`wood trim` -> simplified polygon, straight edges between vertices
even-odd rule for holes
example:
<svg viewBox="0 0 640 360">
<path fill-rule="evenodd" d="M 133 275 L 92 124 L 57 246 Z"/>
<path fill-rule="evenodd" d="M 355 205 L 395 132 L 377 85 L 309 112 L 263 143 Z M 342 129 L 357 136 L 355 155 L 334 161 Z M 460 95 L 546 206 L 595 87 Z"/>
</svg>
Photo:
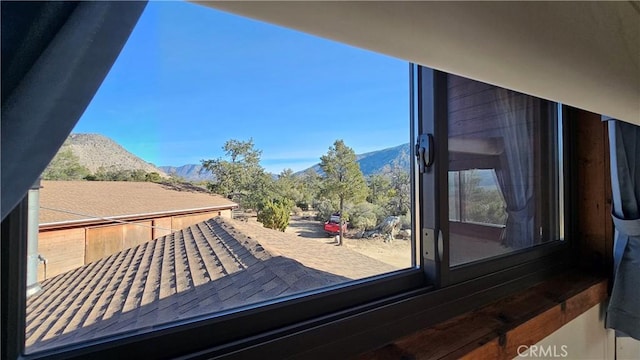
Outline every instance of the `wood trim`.
<svg viewBox="0 0 640 360">
<path fill-rule="evenodd" d="M 611 273 L 613 266 L 613 226 L 610 214 L 612 201 L 609 150 L 607 123 L 601 121 L 601 116 L 584 110 L 572 109 L 571 119 L 580 125 L 575 127 L 576 171 L 575 181 L 577 196 L 575 209 L 578 221 L 576 239 L 580 240 L 579 247 L 580 265 L 584 268 Z"/>
<path fill-rule="evenodd" d="M 498 226 L 487 224 L 483 224 L 466 222 L 454 221 L 450 221 L 450 233 L 455 234 L 466 236 L 475 237 L 482 239 L 491 241 L 500 242 L 500 238 L 504 229 L 504 226 Z"/>
<path fill-rule="evenodd" d="M 417 332 L 376 350 L 360 355 L 357 359 L 372 359 L 387 360 L 403 358 L 410 359 L 510 359 L 516 357 L 518 346 L 535 344 L 592 307 L 602 303 L 607 297 L 607 281 L 605 277 L 572 273 L 559 276 L 539 284 L 515 295 L 494 302 L 486 306 Z"/>
</svg>

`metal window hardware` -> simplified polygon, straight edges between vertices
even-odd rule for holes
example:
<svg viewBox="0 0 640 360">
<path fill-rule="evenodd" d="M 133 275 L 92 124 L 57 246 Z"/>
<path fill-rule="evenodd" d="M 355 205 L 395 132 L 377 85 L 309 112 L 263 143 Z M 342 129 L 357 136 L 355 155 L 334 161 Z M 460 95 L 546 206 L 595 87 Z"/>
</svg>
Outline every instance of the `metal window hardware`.
<svg viewBox="0 0 640 360">
<path fill-rule="evenodd" d="M 422 134 L 418 136 L 416 147 L 416 155 L 418 162 L 419 173 L 425 173 L 428 168 L 433 164 L 433 134 Z"/>
</svg>

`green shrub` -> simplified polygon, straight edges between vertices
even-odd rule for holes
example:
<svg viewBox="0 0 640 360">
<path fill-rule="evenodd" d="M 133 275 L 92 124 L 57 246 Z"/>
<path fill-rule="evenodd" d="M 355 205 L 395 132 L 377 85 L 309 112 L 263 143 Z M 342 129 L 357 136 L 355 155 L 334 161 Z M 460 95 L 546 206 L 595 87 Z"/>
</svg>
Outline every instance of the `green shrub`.
<svg viewBox="0 0 640 360">
<path fill-rule="evenodd" d="M 375 228 L 377 225 L 379 216 L 382 210 L 379 206 L 367 202 L 363 202 L 353 206 L 349 206 L 347 211 L 349 215 L 350 225 L 354 228 L 360 230 L 366 230 Z"/>
<path fill-rule="evenodd" d="M 260 209 L 257 216 L 257 220 L 262 223 L 264 227 L 284 232 L 289 223 L 291 209 L 293 205 L 290 200 L 267 200 L 261 204 Z"/>
<path fill-rule="evenodd" d="M 338 211 L 338 206 L 329 200 L 324 199 L 316 202 L 312 206 L 317 210 L 317 220 L 324 221 L 328 220 L 332 214 Z"/>
</svg>

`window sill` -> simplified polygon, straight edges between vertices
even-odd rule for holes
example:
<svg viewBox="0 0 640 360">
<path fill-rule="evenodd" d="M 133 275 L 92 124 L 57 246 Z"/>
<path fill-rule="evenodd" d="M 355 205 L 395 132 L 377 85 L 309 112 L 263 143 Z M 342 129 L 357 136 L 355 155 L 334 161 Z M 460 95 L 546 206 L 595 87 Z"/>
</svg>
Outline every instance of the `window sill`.
<svg viewBox="0 0 640 360">
<path fill-rule="evenodd" d="M 426 358 L 430 359 L 481 358 L 510 359 L 516 357 L 518 346 L 535 344 L 584 312 L 607 299 L 607 278 L 600 276 L 594 276 L 573 272 L 558 276 L 513 295 L 431 327 L 426 328 L 395 341 L 383 347 L 360 355 L 357 359 L 373 359 Z"/>
</svg>

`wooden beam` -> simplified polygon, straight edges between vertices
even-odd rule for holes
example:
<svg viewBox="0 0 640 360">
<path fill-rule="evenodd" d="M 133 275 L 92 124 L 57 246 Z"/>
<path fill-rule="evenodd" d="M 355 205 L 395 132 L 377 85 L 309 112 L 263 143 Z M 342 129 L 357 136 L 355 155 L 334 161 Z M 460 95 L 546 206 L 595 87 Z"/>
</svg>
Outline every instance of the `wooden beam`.
<svg viewBox="0 0 640 360">
<path fill-rule="evenodd" d="M 575 139 L 576 174 L 574 183 L 576 187 L 576 203 L 574 207 L 577 216 L 576 233 L 573 239 L 579 241 L 579 263 L 584 268 L 610 273 L 612 268 L 613 230 L 611 216 L 611 192 L 609 150 L 607 123 L 601 121 L 600 115 L 577 109 L 570 109 L 570 121 L 574 121 Z"/>
</svg>

